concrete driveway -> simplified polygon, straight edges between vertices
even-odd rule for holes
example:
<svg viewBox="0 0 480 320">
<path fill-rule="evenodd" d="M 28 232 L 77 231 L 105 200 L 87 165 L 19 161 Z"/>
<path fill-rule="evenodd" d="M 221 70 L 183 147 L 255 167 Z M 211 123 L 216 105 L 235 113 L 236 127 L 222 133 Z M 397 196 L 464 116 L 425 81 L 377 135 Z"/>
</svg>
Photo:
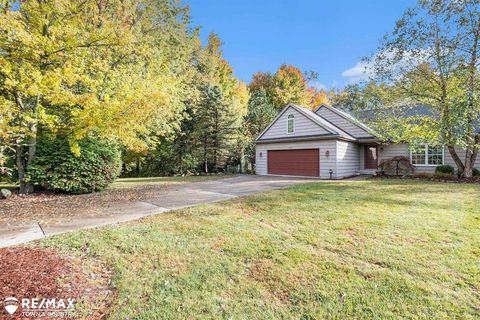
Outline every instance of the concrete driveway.
<svg viewBox="0 0 480 320">
<path fill-rule="evenodd" d="M 296 184 L 316 181 L 308 178 L 299 178 L 264 176 L 243 175 L 228 178 L 203 182 L 189 183 L 179 186 L 172 187 L 159 195 L 147 200 L 119 204 L 109 208 L 105 214 L 97 217 L 86 217 L 70 219 L 49 225 L 40 225 L 37 221 L 17 226 L 0 226 L 0 247 L 4 247 L 24 243 L 42 238 L 46 236 L 88 228 L 124 222 L 177 209 L 224 200 L 270 190 L 284 188 Z"/>
</svg>

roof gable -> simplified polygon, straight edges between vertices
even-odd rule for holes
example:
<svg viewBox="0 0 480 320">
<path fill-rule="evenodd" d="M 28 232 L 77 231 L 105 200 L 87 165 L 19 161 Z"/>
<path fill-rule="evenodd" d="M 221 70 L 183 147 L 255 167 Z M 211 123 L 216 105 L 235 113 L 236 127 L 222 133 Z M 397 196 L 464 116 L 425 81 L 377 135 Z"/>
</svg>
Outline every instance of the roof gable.
<svg viewBox="0 0 480 320">
<path fill-rule="evenodd" d="M 277 116 L 272 122 L 259 136 L 256 140 L 261 140 L 283 138 L 287 137 L 291 138 L 311 136 L 327 136 L 329 135 L 334 136 L 340 134 L 334 130 L 332 126 L 325 125 L 319 118 L 308 113 L 302 108 L 292 104 L 288 104 Z M 287 117 L 292 114 L 295 119 L 295 128 L 293 133 L 287 133 Z"/>
</svg>

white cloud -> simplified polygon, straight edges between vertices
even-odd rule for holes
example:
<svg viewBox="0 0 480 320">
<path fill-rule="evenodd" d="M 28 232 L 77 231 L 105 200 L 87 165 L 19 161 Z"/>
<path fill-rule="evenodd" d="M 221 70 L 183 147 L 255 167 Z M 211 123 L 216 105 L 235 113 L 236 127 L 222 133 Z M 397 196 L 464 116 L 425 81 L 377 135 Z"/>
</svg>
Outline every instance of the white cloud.
<svg viewBox="0 0 480 320">
<path fill-rule="evenodd" d="M 378 59 L 382 59 L 385 67 L 385 61 L 389 62 L 388 68 L 392 74 L 392 75 L 397 74 L 397 76 L 425 62 L 431 61 L 431 50 L 423 49 L 415 51 L 407 51 L 400 54 L 390 51 L 385 51 L 375 54 L 369 61 L 365 62 L 366 61 L 357 62 L 356 65 L 342 72 L 342 77 L 347 78 L 347 82 L 350 84 L 354 84 L 366 80 L 375 76 L 375 64 Z"/>
<path fill-rule="evenodd" d="M 346 70 L 341 73 L 342 77 L 347 78 L 349 83 L 357 83 L 361 81 L 367 80 L 373 73 L 373 69 L 368 63 L 362 62 L 358 62 L 355 66 Z"/>
</svg>

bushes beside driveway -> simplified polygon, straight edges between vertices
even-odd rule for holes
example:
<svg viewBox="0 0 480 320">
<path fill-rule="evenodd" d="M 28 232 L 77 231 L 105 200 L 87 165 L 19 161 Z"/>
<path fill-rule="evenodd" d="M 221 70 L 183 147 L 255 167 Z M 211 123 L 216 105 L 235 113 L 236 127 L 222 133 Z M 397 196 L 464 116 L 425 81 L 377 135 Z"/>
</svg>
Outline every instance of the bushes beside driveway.
<svg viewBox="0 0 480 320">
<path fill-rule="evenodd" d="M 95 192 L 103 190 L 119 176 L 121 169 L 121 157 L 119 148 L 113 142 L 101 141 L 89 138 L 79 142 L 81 152 L 78 156 L 73 154 L 67 141 L 63 139 L 47 140 L 42 141 L 38 147 L 37 155 L 29 166 L 28 173 L 28 180 L 36 186 L 40 186 L 48 190 L 61 191 L 76 194 Z"/>
</svg>

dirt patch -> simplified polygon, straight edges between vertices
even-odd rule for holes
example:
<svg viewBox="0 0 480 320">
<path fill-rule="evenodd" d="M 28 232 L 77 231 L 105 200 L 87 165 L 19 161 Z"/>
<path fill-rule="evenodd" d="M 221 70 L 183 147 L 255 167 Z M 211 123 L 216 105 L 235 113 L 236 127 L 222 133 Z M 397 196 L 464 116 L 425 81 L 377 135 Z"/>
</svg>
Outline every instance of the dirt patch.
<svg viewBox="0 0 480 320">
<path fill-rule="evenodd" d="M 181 184 L 182 183 L 176 183 L 167 185 L 163 184 L 142 186 L 130 188 L 111 189 L 96 193 L 89 194 L 75 195 L 61 194 L 53 192 L 41 192 L 29 195 L 14 195 L 4 200 L 0 200 L 0 225 L 16 225 L 33 221 L 37 221 L 41 223 L 48 224 L 74 217 L 97 217 L 115 213 L 115 208 L 122 204 L 126 204 L 133 201 L 139 201 L 151 199 L 163 193 L 168 189 Z"/>
<path fill-rule="evenodd" d="M 25 298 L 30 299 L 37 298 L 40 302 L 43 298 L 50 299 L 75 299 L 74 306 L 75 306 L 74 319 L 102 319 L 106 317 L 106 311 L 113 296 L 110 286 L 111 270 L 98 261 L 75 256 L 64 255 L 50 249 L 26 247 L 0 249 L 0 291 L 4 294 L 0 298 L 2 300 L 8 297 L 15 297 L 18 301 L 18 309 L 11 317 L 2 306 L 0 313 L 0 319 L 29 319 L 29 317 L 22 317 L 23 310 L 21 300 Z M 45 316 L 40 319 L 55 319 L 57 318 Z"/>
<path fill-rule="evenodd" d="M 263 286 L 266 290 L 264 293 L 266 299 L 270 300 L 274 300 L 281 304 L 289 304 L 291 300 L 290 292 L 285 288 L 282 287 L 280 282 L 278 278 L 273 275 L 274 263 L 271 259 L 257 259 L 251 264 L 249 276 Z"/>
</svg>

